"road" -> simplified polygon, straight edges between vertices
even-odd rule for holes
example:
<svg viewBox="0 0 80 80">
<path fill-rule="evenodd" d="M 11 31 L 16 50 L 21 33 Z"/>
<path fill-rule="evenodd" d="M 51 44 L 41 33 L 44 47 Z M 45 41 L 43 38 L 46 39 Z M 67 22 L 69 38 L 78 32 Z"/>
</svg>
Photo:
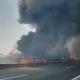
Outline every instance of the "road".
<svg viewBox="0 0 80 80">
<path fill-rule="evenodd" d="M 8 69 L 0 70 L 0 80 L 80 80 L 79 76 L 78 75 L 80 75 L 80 68 L 76 66 L 66 66 L 58 64 L 54 64 L 56 65 L 49 65 L 37 67 L 28 67 L 18 68 L 14 68 Z M 77 75 L 78 77 L 79 79 L 76 78 Z"/>
</svg>

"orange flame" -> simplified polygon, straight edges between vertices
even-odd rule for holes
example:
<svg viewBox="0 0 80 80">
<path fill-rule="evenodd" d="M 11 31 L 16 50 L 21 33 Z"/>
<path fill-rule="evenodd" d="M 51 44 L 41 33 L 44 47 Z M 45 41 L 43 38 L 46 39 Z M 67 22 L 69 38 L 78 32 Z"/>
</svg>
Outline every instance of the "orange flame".
<svg viewBox="0 0 80 80">
<path fill-rule="evenodd" d="M 78 60 L 77 56 L 74 54 L 70 54 L 69 58 L 72 60 Z"/>
<path fill-rule="evenodd" d="M 30 62 L 30 60 L 23 56 L 19 61 L 19 64 L 29 64 Z"/>
</svg>

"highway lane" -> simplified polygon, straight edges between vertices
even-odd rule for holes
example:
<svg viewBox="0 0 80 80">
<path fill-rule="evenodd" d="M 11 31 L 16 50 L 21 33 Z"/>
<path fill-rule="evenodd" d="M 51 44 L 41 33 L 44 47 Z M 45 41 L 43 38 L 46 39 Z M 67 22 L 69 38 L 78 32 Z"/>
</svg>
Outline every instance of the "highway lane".
<svg viewBox="0 0 80 80">
<path fill-rule="evenodd" d="M 0 80 L 71 80 L 75 77 L 79 75 L 80 75 L 80 68 L 76 66 L 66 66 L 58 64 L 54 64 L 56 65 L 50 65 L 38 67 L 30 67 L 18 68 L 14 68 L 10 69 L 0 70 Z"/>
</svg>

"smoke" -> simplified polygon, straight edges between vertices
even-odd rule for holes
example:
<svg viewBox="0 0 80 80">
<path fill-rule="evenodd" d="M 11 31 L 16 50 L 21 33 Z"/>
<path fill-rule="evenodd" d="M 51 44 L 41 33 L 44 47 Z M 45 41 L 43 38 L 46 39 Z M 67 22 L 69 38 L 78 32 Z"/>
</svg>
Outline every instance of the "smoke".
<svg viewBox="0 0 80 80">
<path fill-rule="evenodd" d="M 39 57 L 50 57 L 55 58 L 56 56 L 63 57 L 67 55 L 67 54 L 72 51 L 68 51 L 71 50 L 72 50 L 70 46 L 68 46 L 69 42 L 71 44 L 72 42 L 67 40 L 72 39 L 73 39 L 73 37 L 78 35 L 79 37 L 80 33 L 80 9 L 79 11 L 80 7 L 80 0 L 19 0 L 19 8 L 20 18 L 19 22 L 22 24 L 32 24 L 33 26 L 36 25 L 36 31 L 35 33 L 31 32 L 30 32 L 28 36 L 26 35 L 27 36 L 22 36 L 21 40 L 20 40 L 16 43 L 18 44 L 18 48 L 22 53 L 23 54 L 28 56 Z M 79 39 L 78 41 L 80 41 Z M 74 44 L 74 41 L 73 42 Z"/>
<path fill-rule="evenodd" d="M 68 45 L 69 52 L 77 55 L 77 57 L 80 57 L 80 36 L 75 36 L 77 37 L 72 37 L 72 38 L 68 40 L 67 47 Z"/>
</svg>

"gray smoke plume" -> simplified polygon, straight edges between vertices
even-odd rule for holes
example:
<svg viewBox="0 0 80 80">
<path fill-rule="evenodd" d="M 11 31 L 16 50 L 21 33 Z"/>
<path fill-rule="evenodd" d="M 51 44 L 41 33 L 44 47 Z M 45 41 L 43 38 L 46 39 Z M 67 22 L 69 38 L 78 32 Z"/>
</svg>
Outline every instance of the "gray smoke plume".
<svg viewBox="0 0 80 80">
<path fill-rule="evenodd" d="M 80 58 L 80 36 L 75 36 L 77 37 L 71 37 L 73 38 L 69 39 L 67 45 L 70 53 L 76 54 L 76 56 Z"/>
<path fill-rule="evenodd" d="M 18 46 L 18 48 L 24 55 L 36 57 L 50 57 L 55 58 L 56 56 L 62 58 L 60 57 L 64 57 L 67 56 L 70 51 L 69 50 L 68 45 L 66 48 L 66 44 L 68 44 L 68 39 L 72 38 L 73 37 L 78 35 L 79 37 L 80 33 L 80 0 L 19 0 L 19 8 L 20 18 L 19 22 L 22 24 L 31 24 L 35 25 L 36 23 L 36 29 L 37 29 L 35 33 L 31 32 L 30 32 L 28 36 L 22 36 L 21 40 L 20 40 L 17 42 Z"/>
</svg>

